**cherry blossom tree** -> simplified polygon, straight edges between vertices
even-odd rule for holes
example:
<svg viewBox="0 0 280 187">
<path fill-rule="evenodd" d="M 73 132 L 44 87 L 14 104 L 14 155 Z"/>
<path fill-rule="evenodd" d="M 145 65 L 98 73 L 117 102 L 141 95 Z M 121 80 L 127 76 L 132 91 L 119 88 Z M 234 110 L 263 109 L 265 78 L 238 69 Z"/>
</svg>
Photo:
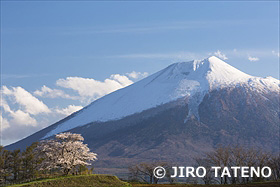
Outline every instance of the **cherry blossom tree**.
<svg viewBox="0 0 280 187">
<path fill-rule="evenodd" d="M 39 143 L 38 149 L 39 157 L 44 158 L 41 164 L 41 168 L 50 170 L 58 168 L 63 170 L 64 174 L 68 174 L 71 172 L 75 172 L 78 166 L 82 166 L 91 165 L 90 161 L 97 160 L 97 154 L 90 151 L 87 145 L 83 143 L 84 138 L 80 134 L 76 134 L 68 132 L 62 133 L 55 135 L 55 140 L 44 140 Z"/>
</svg>

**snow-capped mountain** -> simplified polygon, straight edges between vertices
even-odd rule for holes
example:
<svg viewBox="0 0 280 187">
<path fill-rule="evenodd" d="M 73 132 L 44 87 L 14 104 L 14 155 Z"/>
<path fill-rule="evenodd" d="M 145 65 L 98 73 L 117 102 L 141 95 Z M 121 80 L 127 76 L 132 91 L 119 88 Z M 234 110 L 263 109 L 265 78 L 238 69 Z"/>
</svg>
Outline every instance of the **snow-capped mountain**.
<svg viewBox="0 0 280 187">
<path fill-rule="evenodd" d="M 242 72 L 216 57 L 212 56 L 206 59 L 187 62 L 176 63 L 138 82 L 100 98 L 81 110 L 50 126 L 20 141 L 5 147 L 8 149 L 23 148 L 35 141 L 50 137 L 57 133 L 68 131 L 82 134 L 90 148 L 99 155 L 99 160 L 94 165 L 101 172 L 106 169 L 106 173 L 118 174 L 115 168 L 126 168 L 120 172 L 125 172 L 128 165 L 143 161 L 162 160 L 186 164 L 191 162 L 193 157 L 211 150 L 219 144 L 240 144 L 250 147 L 260 147 L 273 152 L 279 151 L 280 113 L 279 106 L 280 92 L 280 81 L 271 77 L 263 78 L 251 76 Z"/>
<path fill-rule="evenodd" d="M 196 60 L 189 62 L 176 63 L 132 85 L 108 95 L 94 102 L 80 111 L 72 118 L 60 124 L 46 135 L 44 139 L 55 134 L 72 129 L 76 127 L 88 124 L 94 122 L 103 122 L 120 119 L 127 116 L 173 101 L 183 97 L 188 97 L 189 107 L 189 118 L 193 113 L 199 120 L 198 107 L 206 93 L 212 90 L 227 87 L 231 87 L 245 85 L 259 92 L 268 91 L 268 92 L 272 91 L 279 92 L 279 80 L 275 79 L 271 77 L 267 78 L 260 78 L 251 76 L 244 73 L 226 63 L 214 56 L 201 60 Z"/>
</svg>

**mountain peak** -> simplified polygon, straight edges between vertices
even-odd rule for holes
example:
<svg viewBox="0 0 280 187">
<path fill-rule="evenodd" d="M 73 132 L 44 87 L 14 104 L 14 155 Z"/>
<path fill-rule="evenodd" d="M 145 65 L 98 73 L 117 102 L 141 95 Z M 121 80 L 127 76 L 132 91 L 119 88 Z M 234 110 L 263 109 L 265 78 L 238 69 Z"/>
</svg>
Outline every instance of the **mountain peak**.
<svg viewBox="0 0 280 187">
<path fill-rule="evenodd" d="M 217 57 L 213 55 L 214 56 L 211 56 L 207 58 L 209 62 L 210 61 L 215 63 L 216 62 L 220 63 L 219 62 L 221 61 L 225 63 L 224 61 Z"/>
<path fill-rule="evenodd" d="M 205 95 L 215 89 L 225 88 L 227 87 L 234 88 L 238 86 L 245 86 L 257 90 L 264 91 L 279 90 L 279 81 L 277 80 L 254 77 L 242 72 L 218 58 L 214 56 L 212 56 L 203 60 L 195 60 L 187 62 L 181 62 L 172 64 L 166 68 L 147 77 L 129 86 L 107 95 L 93 102 L 83 109 L 69 117 L 67 120 L 62 121 L 43 138 L 45 138 L 57 133 L 61 132 L 94 122 L 104 122 L 121 119 L 127 116 L 131 115 L 168 103 L 184 98 L 188 103 L 189 112 L 186 118 L 187 121 L 191 116 L 195 116 L 199 120 L 198 108 Z"/>
<path fill-rule="evenodd" d="M 207 88 L 214 89 L 218 87 L 228 86 L 228 85 L 240 83 L 248 81 L 248 79 L 253 77 L 237 69 L 215 56 L 211 56 L 202 60 L 195 60 L 187 62 L 183 62 L 175 63 L 166 68 L 159 72 L 159 74 L 156 79 L 159 81 L 165 81 L 173 79 L 178 80 L 191 80 L 198 81 L 202 85 L 206 86 Z"/>
<path fill-rule="evenodd" d="M 209 71 L 206 77 L 209 83 L 211 88 L 214 88 L 232 84 L 236 84 L 246 82 L 251 78 L 253 77 L 239 70 L 220 59 L 214 56 L 212 56 L 207 59 L 209 63 Z"/>
</svg>

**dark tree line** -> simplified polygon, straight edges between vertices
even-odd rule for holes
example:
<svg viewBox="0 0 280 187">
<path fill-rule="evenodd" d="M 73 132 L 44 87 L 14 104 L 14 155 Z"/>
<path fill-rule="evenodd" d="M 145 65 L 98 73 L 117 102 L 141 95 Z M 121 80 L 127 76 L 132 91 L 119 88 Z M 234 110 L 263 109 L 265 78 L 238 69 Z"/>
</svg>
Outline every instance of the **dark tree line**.
<svg viewBox="0 0 280 187">
<path fill-rule="evenodd" d="M 28 147 L 22 152 L 18 149 L 13 151 L 5 150 L 2 145 L 1 147 L 0 145 L 0 182 L 3 184 L 14 182 L 23 181 L 29 179 L 36 178 L 38 175 L 38 165 L 40 164 L 41 160 L 36 158 L 34 153 L 34 149 L 36 148 L 38 143 L 33 143 L 32 145 Z"/>
<path fill-rule="evenodd" d="M 130 167 L 128 168 L 130 176 L 129 177 L 130 181 L 134 181 L 147 183 L 152 184 L 156 184 L 158 183 L 160 179 L 156 178 L 153 173 L 155 167 L 160 166 L 164 167 L 166 170 L 166 174 L 165 181 L 167 178 L 169 182 L 172 183 L 173 183 L 173 179 L 169 176 L 171 176 L 170 169 L 171 171 L 171 166 L 169 163 L 165 162 L 162 162 L 158 161 L 160 162 L 142 163 Z"/>
<path fill-rule="evenodd" d="M 217 148 L 211 152 L 207 153 L 203 156 L 194 159 L 195 162 L 194 167 L 203 166 L 206 170 L 206 174 L 204 177 L 200 178 L 197 177 L 193 178 L 190 177 L 186 179 L 187 183 L 193 183 L 216 184 L 244 184 L 252 182 L 259 182 L 267 180 L 275 181 L 280 179 L 280 154 L 271 154 L 259 149 L 255 149 L 251 148 L 249 149 L 239 146 L 224 146 Z M 147 183 L 152 183 L 156 184 L 160 181 L 153 176 L 153 169 L 158 166 L 163 166 L 166 170 L 166 177 L 159 180 L 172 183 L 173 183 L 177 180 L 183 180 L 185 179 L 173 178 L 171 176 L 173 173 L 172 166 L 177 166 L 167 162 L 153 162 L 149 163 L 142 163 L 129 167 L 129 178 L 131 181 L 135 181 Z M 222 169 L 225 167 L 235 167 L 241 167 L 245 166 L 252 167 L 261 167 L 267 166 L 271 168 L 272 173 L 269 178 L 257 177 L 241 177 L 240 169 L 237 173 L 237 175 L 235 178 L 234 175 L 233 170 L 229 170 L 232 177 L 225 176 L 221 177 L 222 173 Z M 221 167 L 218 173 L 218 177 L 214 177 L 214 170 L 210 168 L 213 166 Z"/>
<path fill-rule="evenodd" d="M 205 184 L 212 184 L 216 183 L 223 184 L 239 184 L 253 182 L 258 182 L 266 180 L 280 180 L 280 157 L 279 153 L 277 154 L 272 154 L 264 151 L 260 149 L 249 148 L 249 149 L 239 146 L 223 146 L 225 147 L 220 147 L 216 149 L 212 152 L 208 153 L 202 158 L 195 158 L 196 164 L 198 166 L 204 166 L 208 171 L 206 176 L 202 179 Z M 241 173 L 237 171 L 237 177 L 234 177 L 233 170 L 230 170 L 231 177 L 225 176 L 221 177 L 221 173 L 223 168 L 227 167 L 229 168 L 235 166 L 240 167 L 245 166 L 258 168 L 257 167 L 261 168 L 266 166 L 270 167 L 272 171 L 272 175 L 268 178 L 261 177 L 241 177 Z M 222 168 L 222 169 L 218 172 L 219 177 L 217 178 L 214 177 L 214 172 L 210 170 L 211 166 L 218 166 Z"/>
<path fill-rule="evenodd" d="M 61 175 L 76 174 L 74 175 L 83 174 L 91 174 L 93 171 L 93 166 L 90 170 L 85 166 L 91 165 L 90 161 L 96 160 L 97 154 L 91 152 L 87 145 L 83 143 L 83 137 L 79 134 L 66 133 L 56 134 L 56 140 L 43 140 L 40 142 L 34 143 L 23 151 L 18 149 L 13 151 L 5 150 L 3 146 L 0 146 L 0 185 L 29 181 L 40 178 L 45 178 L 57 176 Z"/>
</svg>

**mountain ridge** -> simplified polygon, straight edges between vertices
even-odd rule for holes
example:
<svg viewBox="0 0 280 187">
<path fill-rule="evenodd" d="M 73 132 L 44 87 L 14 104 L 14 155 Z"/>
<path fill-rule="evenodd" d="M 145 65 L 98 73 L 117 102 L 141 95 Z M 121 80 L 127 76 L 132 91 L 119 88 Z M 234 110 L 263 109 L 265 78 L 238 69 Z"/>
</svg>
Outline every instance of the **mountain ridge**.
<svg viewBox="0 0 280 187">
<path fill-rule="evenodd" d="M 75 116 L 57 127 L 47 134 L 44 138 L 51 136 L 54 134 L 61 132 L 96 121 L 105 122 L 107 121 L 120 119 L 126 116 L 141 112 L 148 109 L 170 102 L 183 97 L 189 97 L 190 110 L 186 120 L 187 120 L 193 115 L 199 120 L 198 107 L 206 93 L 212 90 L 232 86 L 239 86 L 242 84 L 247 84 L 256 90 L 256 91 L 275 90 L 279 89 L 279 80 L 272 78 L 263 78 L 251 76 L 231 66 L 218 58 L 214 56 L 208 58 L 203 60 L 196 60 L 188 62 L 183 62 L 175 63 L 160 71 L 155 73 L 150 76 L 131 85 L 107 95 L 95 101 L 80 111 L 75 114 Z"/>
</svg>

